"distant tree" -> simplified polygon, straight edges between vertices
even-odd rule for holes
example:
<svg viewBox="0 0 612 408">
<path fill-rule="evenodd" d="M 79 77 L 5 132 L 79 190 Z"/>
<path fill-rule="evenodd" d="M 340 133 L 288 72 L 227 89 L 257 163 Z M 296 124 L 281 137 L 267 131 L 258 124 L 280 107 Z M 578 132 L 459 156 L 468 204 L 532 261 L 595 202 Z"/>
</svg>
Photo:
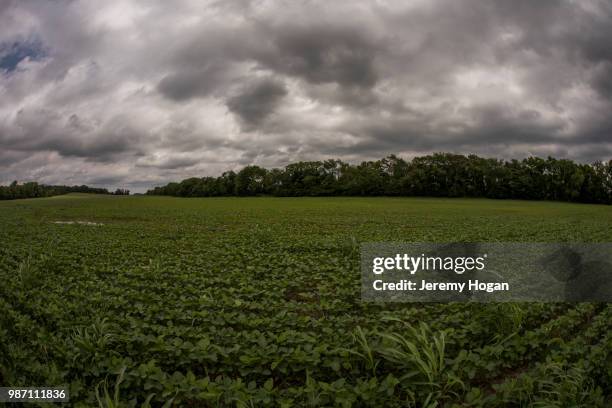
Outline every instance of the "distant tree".
<svg viewBox="0 0 612 408">
<path fill-rule="evenodd" d="M 21 184 L 14 180 L 9 186 L 0 186 L 0 200 L 28 198 L 47 197 L 51 196 L 77 192 L 100 194 L 109 194 L 108 189 L 87 187 L 86 185 L 76 186 L 50 185 L 45 185 L 34 182 L 28 182 Z"/>
<path fill-rule="evenodd" d="M 235 188 L 236 194 L 240 196 L 249 196 L 261 194 L 264 192 L 264 182 L 267 172 L 267 170 L 261 167 L 252 165 L 244 168 L 238 173 L 236 177 Z"/>
<path fill-rule="evenodd" d="M 237 173 L 231 171 L 223 173 L 220 177 L 188 178 L 179 183 L 172 183 L 149 190 L 146 194 L 194 197 L 226 196 L 230 195 L 247 196 L 266 194 L 278 196 L 327 196 L 336 195 L 359 196 L 417 196 L 506 198 L 604 203 L 612 203 L 612 161 L 581 164 L 565 159 L 529 157 L 522 160 L 506 161 L 472 155 L 467 156 L 449 153 L 436 153 L 431 155 L 416 157 L 409 162 L 392 154 L 378 161 L 367 161 L 354 165 L 337 160 L 307 161 L 292 163 L 281 169 L 268 170 L 258 166 L 246 166 Z M 20 194 L 9 189 L 0 192 L 2 196 Z M 34 194 L 35 189 L 31 187 L 29 194 Z"/>
</svg>

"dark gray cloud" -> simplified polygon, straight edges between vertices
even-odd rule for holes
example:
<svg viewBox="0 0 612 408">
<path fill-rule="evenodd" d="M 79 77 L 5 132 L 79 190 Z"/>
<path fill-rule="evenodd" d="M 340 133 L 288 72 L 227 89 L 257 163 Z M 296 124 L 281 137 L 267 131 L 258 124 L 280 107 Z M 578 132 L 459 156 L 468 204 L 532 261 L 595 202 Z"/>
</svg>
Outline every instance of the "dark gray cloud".
<svg viewBox="0 0 612 408">
<path fill-rule="evenodd" d="M 282 98 L 287 95 L 287 91 L 283 83 L 270 79 L 264 79 L 249 85 L 238 94 L 227 99 L 227 106 L 229 110 L 237 115 L 248 125 L 257 125 L 267 118 L 281 102 Z"/>
<path fill-rule="evenodd" d="M 374 86 L 378 78 L 374 64 L 374 60 L 378 51 L 375 45 L 367 40 L 356 27 L 348 29 L 315 24 L 309 26 L 296 28 L 290 27 L 286 28 L 281 27 L 271 33 L 277 52 L 260 61 L 276 71 L 300 77 L 312 83 L 323 83 L 334 82 L 343 86 L 370 87 Z"/>
<path fill-rule="evenodd" d="M 122 154 L 139 155 L 141 150 L 141 140 L 142 134 L 124 119 L 120 117 L 114 118 L 103 124 L 99 125 L 82 119 L 76 114 L 65 117 L 55 111 L 47 109 L 20 109 L 16 114 L 14 120 L 0 137 L 3 147 L 9 150 L 25 152 L 52 151 L 66 158 L 75 157 L 82 158 L 92 161 L 110 161 Z"/>
<path fill-rule="evenodd" d="M 605 1 L 418 0 L 409 2 L 385 0 L 369 3 L 312 1 L 279 3 L 246 0 L 203 3 L 196 0 L 182 0 L 171 5 L 161 0 L 109 1 L 100 6 L 85 2 L 24 0 L 0 2 L 0 181 L 35 179 L 47 182 L 106 183 L 140 189 L 169 180 L 215 174 L 252 163 L 273 167 L 295 160 L 336 157 L 353 161 L 376 158 L 393 152 L 407 156 L 442 151 L 512 157 L 549 154 L 585 161 L 611 158 L 612 146 L 612 3 Z"/>
<path fill-rule="evenodd" d="M 201 68 L 191 67 L 164 76 L 158 85 L 157 89 L 165 96 L 176 101 L 181 101 L 197 97 L 204 97 L 210 94 L 219 84 L 223 77 L 223 65 L 210 65 Z"/>
<path fill-rule="evenodd" d="M 612 61 L 608 62 L 600 63 L 595 67 L 595 73 L 590 84 L 592 88 L 596 90 L 601 97 L 610 100 L 612 99 Z"/>
</svg>

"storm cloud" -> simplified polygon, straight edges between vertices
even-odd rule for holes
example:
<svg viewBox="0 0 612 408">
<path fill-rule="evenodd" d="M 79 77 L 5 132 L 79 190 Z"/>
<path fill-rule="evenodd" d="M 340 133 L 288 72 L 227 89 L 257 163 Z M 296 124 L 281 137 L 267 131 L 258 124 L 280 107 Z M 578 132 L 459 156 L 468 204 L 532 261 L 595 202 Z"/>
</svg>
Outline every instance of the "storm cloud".
<svg viewBox="0 0 612 408">
<path fill-rule="evenodd" d="M 255 126 L 259 124 L 271 114 L 281 101 L 283 97 L 287 95 L 287 91 L 282 83 L 276 82 L 272 80 L 264 80 L 249 86 L 237 95 L 230 97 L 227 101 L 227 106 L 229 110 L 239 116 L 246 124 Z"/>
<path fill-rule="evenodd" d="M 339 158 L 352 162 L 378 158 L 391 153 L 407 157 L 441 151 L 511 158 L 552 155 L 587 162 L 612 159 L 612 3 L 605 1 L 550 1 L 430 0 L 361 2 L 347 1 L 272 2 L 268 1 L 180 1 L 110 0 L 102 4 L 62 0 L 47 2 L 25 0 L 1 2 L 0 18 L 0 183 L 33 180 L 49 183 L 108 183 L 141 191 L 153 185 L 194 176 L 214 175 L 249 164 L 278 167 L 296 160 Z"/>
</svg>

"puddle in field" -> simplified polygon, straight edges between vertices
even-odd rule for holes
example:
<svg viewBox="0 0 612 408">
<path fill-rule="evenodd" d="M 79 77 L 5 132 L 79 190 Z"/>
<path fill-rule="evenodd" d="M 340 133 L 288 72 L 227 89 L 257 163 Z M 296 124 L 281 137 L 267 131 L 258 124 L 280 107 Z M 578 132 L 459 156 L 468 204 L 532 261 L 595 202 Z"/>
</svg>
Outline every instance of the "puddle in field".
<svg viewBox="0 0 612 408">
<path fill-rule="evenodd" d="M 71 225 L 76 224 L 80 225 L 99 226 L 104 225 L 103 223 L 99 223 L 87 221 L 54 221 L 51 223 L 58 224 L 64 224 Z"/>
</svg>

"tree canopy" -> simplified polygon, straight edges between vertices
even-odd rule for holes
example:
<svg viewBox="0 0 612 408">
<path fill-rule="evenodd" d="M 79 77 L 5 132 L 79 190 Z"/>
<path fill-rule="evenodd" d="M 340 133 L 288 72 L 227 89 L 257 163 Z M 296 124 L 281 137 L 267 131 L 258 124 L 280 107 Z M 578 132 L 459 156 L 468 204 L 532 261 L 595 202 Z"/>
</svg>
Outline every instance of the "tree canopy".
<svg viewBox="0 0 612 408">
<path fill-rule="evenodd" d="M 16 181 L 7 186 L 0 186 L 0 200 L 45 197 L 77 192 L 82 193 L 107 194 L 111 194 L 106 188 L 95 188 L 84 185 L 76 186 L 50 185 L 39 184 L 35 182 L 28 182 L 20 184 Z M 114 194 L 129 194 L 129 190 L 122 190 L 118 189 Z"/>
<path fill-rule="evenodd" d="M 190 197 L 241 196 L 271 195 L 276 196 L 423 196 L 446 197 L 485 197 L 489 198 L 567 201 L 591 203 L 612 203 L 612 160 L 606 163 L 581 164 L 565 159 L 531 157 L 521 160 L 508 161 L 471 155 L 467 156 L 448 153 L 438 153 L 407 160 L 392 155 L 376 161 L 365 161 L 355 166 L 338 160 L 294 162 L 281 169 L 267 169 L 253 165 L 247 166 L 237 172 L 229 171 L 218 177 L 191 178 L 151 189 L 146 194 Z"/>
</svg>

